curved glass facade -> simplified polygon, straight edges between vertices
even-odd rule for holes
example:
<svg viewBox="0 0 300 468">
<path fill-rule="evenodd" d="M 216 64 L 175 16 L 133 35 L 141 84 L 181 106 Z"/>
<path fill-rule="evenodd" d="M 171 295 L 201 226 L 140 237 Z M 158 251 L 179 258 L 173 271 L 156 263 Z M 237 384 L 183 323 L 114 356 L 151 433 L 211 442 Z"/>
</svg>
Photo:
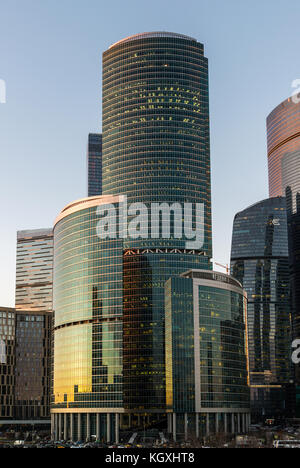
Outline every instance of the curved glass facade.
<svg viewBox="0 0 300 468">
<path fill-rule="evenodd" d="M 292 153 L 288 153 L 282 157 L 282 184 L 283 192 L 286 197 L 287 209 L 289 214 L 296 213 L 298 209 L 299 200 L 300 194 L 300 182 L 299 178 L 300 170 L 300 147 L 299 150 Z"/>
<path fill-rule="evenodd" d="M 300 151 L 300 103 L 296 104 L 290 97 L 272 111 L 267 118 L 267 133 L 268 155 L 269 190 L 270 197 L 275 197 L 285 195 L 285 187 L 283 186 L 282 175 L 282 158 L 287 154 Z"/>
<path fill-rule="evenodd" d="M 205 272 L 195 270 L 184 274 L 182 278 L 172 278 L 166 284 L 166 328 L 167 408 L 174 413 L 196 413 L 200 414 L 198 432 L 205 434 L 207 421 L 211 427 L 210 415 L 218 417 L 219 431 L 224 432 L 225 414 L 237 414 L 244 415 L 249 412 L 249 393 L 247 363 L 247 353 L 245 329 L 245 320 L 247 308 L 247 297 L 238 281 L 223 274 L 215 272 Z M 216 423 L 214 417 L 212 423 Z"/>
<path fill-rule="evenodd" d="M 211 255 L 211 214 L 208 79 L 208 63 L 203 54 L 203 45 L 191 38 L 171 33 L 147 33 L 128 38 L 113 45 L 103 55 L 103 194 L 127 194 L 128 203 L 143 202 L 148 208 L 151 203 L 204 203 L 204 244 L 200 252 L 186 252 L 184 240 L 174 238 L 164 239 L 124 239 L 124 383 L 124 404 L 127 409 L 161 411 L 165 406 L 164 317 L 164 283 L 170 276 L 177 275 L 190 268 L 210 268 L 209 259 Z"/>
<path fill-rule="evenodd" d="M 126 194 L 130 203 L 139 201 L 147 204 L 157 202 L 178 202 L 205 203 L 205 238 L 203 250 L 211 257 L 211 211 L 210 178 L 209 127 L 208 64 L 203 54 L 203 45 L 192 39 L 179 39 L 175 37 L 153 37 L 145 38 L 138 37 L 131 41 L 118 43 L 103 54 L 103 194 Z M 145 242 L 139 241 L 129 242 L 128 247 L 184 247 L 179 241 L 159 242 L 150 239 Z"/>
<path fill-rule="evenodd" d="M 282 398 L 278 395 L 281 384 L 289 383 L 290 373 L 290 360 L 286 357 L 290 356 L 290 297 L 286 202 L 284 197 L 277 197 L 262 201 L 237 214 L 234 218 L 231 257 L 231 274 L 241 282 L 248 295 L 248 317 L 247 322 L 249 350 L 250 378 L 253 410 L 259 413 L 264 411 L 274 414 L 282 410 Z"/>
<path fill-rule="evenodd" d="M 54 294 L 53 301 L 55 314 L 54 333 L 54 384 L 52 408 L 78 408 L 119 408 L 123 407 L 122 383 L 122 241 L 101 240 L 97 235 L 97 224 L 99 220 L 96 209 L 101 204 L 118 202 L 118 197 L 95 197 L 85 199 L 70 205 L 63 210 L 56 223 L 54 230 Z"/>
</svg>

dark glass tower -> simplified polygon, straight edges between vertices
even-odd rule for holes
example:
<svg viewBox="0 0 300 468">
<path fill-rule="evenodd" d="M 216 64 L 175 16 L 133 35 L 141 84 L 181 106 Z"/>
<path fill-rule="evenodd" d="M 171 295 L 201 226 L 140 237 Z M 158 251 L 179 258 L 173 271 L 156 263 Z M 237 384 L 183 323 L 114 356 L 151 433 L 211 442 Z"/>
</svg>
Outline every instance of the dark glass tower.
<svg viewBox="0 0 300 468">
<path fill-rule="evenodd" d="M 208 269 L 212 250 L 211 229 L 211 207 L 208 66 L 202 45 L 192 38 L 178 34 L 162 32 L 154 32 L 135 35 L 120 41 L 110 47 L 103 56 L 103 195 L 114 194 L 127 195 L 128 203 L 142 202 L 148 206 L 152 203 L 204 203 L 204 243 L 201 249 L 192 252 L 185 249 L 185 242 L 177 238 L 124 240 L 123 282 L 123 317 L 124 335 L 123 358 L 124 408 L 133 412 L 163 412 L 165 408 L 164 319 L 164 286 L 167 279 L 192 268 Z"/>
<path fill-rule="evenodd" d="M 300 335 L 300 254 L 300 199 L 299 186 L 297 180 L 297 170 L 295 170 L 293 174 L 293 180 L 286 188 L 287 211 L 288 229 L 289 252 L 290 268 L 291 301 L 292 331 L 292 340 L 299 339 Z M 296 414 L 299 418 L 300 410 L 300 370 L 299 365 L 294 365 L 294 374 L 296 386 Z M 296 169 L 299 164 L 297 161 L 296 165 Z"/>
<path fill-rule="evenodd" d="M 101 195 L 102 191 L 102 134 L 89 134 L 88 141 L 87 161 L 88 171 L 88 196 L 96 196 Z"/>
<path fill-rule="evenodd" d="M 290 375 L 290 314 L 289 291 L 289 271 L 286 202 L 283 196 L 264 200 L 238 213 L 234 218 L 231 257 L 231 274 L 241 282 L 248 295 L 248 317 L 247 321 L 251 394 L 252 412 L 257 417 L 268 414 L 272 416 L 282 413 L 284 402 L 284 385 L 289 383 Z"/>
</svg>

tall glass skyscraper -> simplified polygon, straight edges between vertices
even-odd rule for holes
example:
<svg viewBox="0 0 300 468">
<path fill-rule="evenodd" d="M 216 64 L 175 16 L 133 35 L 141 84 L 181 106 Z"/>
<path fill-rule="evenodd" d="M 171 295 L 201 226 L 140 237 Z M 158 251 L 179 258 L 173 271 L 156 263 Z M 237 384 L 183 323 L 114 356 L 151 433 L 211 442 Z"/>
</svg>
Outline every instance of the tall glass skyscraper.
<svg viewBox="0 0 300 468">
<path fill-rule="evenodd" d="M 165 335 L 166 345 L 166 389 L 169 433 L 173 432 L 175 440 L 178 434 L 184 434 L 186 440 L 190 434 L 206 436 L 212 433 L 246 432 L 249 424 L 249 395 L 245 322 L 247 311 L 247 295 L 237 280 L 222 273 L 204 270 L 191 270 L 176 278 L 171 278 L 166 283 L 166 331 Z"/>
<path fill-rule="evenodd" d="M 288 98 L 274 109 L 267 118 L 267 132 L 268 154 L 269 189 L 269 197 L 285 196 L 285 191 L 284 182 L 282 178 L 282 160 L 286 155 L 299 153 L 300 149 L 300 103 L 295 103 L 292 98 Z M 290 166 L 296 162 L 291 160 L 289 164 Z"/>
<path fill-rule="evenodd" d="M 101 240 L 97 234 L 97 224 L 99 220 L 96 209 L 102 205 L 119 202 L 119 196 L 88 197 L 69 204 L 60 214 L 56 220 L 54 230 L 54 288 L 53 303 L 55 315 L 54 330 L 54 381 L 52 407 L 53 426 L 56 432 L 55 436 L 60 439 L 67 438 L 82 440 L 94 433 L 98 439 L 112 440 L 119 425 L 119 417 L 123 413 L 122 358 L 123 349 L 122 298 L 123 287 L 122 280 L 122 263 L 123 253 L 121 240 Z"/>
<path fill-rule="evenodd" d="M 89 134 L 88 140 L 87 161 L 88 187 L 88 196 L 97 196 L 102 194 L 102 134 Z"/>
<path fill-rule="evenodd" d="M 248 319 L 247 323 L 250 371 L 251 396 L 252 410 L 253 414 L 260 418 L 263 414 L 276 415 L 283 411 L 284 397 L 283 398 L 284 385 L 289 383 L 291 367 L 290 362 L 290 333 L 289 270 L 287 228 L 286 201 L 284 197 L 276 197 L 259 202 L 240 212 L 235 217 L 233 227 L 231 259 L 231 274 L 241 282 L 248 295 Z"/>
<path fill-rule="evenodd" d="M 202 248 L 192 254 L 186 251 L 184 241 L 172 237 L 168 239 L 133 239 L 124 241 L 124 304 L 123 317 L 127 343 L 123 358 L 124 374 L 124 405 L 129 411 L 144 412 L 161 412 L 165 407 L 164 318 L 164 284 L 167 279 L 191 268 L 210 268 L 209 261 L 212 249 L 211 228 L 211 205 L 209 117 L 208 66 L 202 45 L 192 38 L 175 33 L 156 32 L 135 35 L 115 43 L 103 54 L 103 194 L 125 194 L 129 203 L 142 202 L 148 206 L 152 203 L 204 203 L 204 243 Z"/>
</svg>

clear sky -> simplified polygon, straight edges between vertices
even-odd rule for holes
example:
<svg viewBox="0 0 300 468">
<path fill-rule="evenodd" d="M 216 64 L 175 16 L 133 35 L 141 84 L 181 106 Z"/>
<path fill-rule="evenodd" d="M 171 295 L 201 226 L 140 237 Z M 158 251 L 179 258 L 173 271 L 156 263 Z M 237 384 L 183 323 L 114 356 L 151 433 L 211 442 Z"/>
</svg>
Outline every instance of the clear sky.
<svg viewBox="0 0 300 468">
<path fill-rule="evenodd" d="M 1 205 L 2 209 L 0 239 L 0 306 L 14 306 L 16 230 L 50 227 L 59 211 L 69 202 L 86 195 L 86 149 L 88 132 L 101 131 L 101 54 L 111 44 L 124 37 L 141 32 L 162 30 L 188 34 L 204 44 L 210 67 L 211 142 L 214 259 L 222 263 L 229 262 L 232 222 L 235 213 L 268 196 L 265 120 L 268 113 L 283 100 L 292 94 L 291 82 L 300 77 L 300 0 L 131 0 L 0 0 L 0 79 L 5 80 L 7 88 L 7 104 L 0 104 Z"/>
</svg>

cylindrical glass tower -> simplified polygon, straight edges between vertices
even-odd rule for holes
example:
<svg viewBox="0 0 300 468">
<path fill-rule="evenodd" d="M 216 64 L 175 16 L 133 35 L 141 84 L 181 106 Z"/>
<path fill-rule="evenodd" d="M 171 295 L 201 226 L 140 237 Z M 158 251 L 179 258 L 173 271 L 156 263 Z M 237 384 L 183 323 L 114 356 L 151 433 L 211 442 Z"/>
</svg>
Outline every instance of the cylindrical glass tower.
<svg viewBox="0 0 300 468">
<path fill-rule="evenodd" d="M 293 102 L 293 98 L 290 97 L 274 109 L 267 118 L 267 132 L 268 154 L 269 191 L 270 197 L 285 196 L 285 182 L 282 178 L 282 159 L 288 154 L 295 154 L 300 152 L 300 103 Z"/>
<path fill-rule="evenodd" d="M 99 238 L 97 232 L 98 215 L 97 208 L 110 203 L 117 204 L 120 197 L 104 196 L 86 198 L 69 204 L 61 212 L 55 222 L 54 231 L 54 278 L 53 305 L 55 318 L 54 325 L 54 346 L 52 416 L 52 426 L 55 439 L 85 440 L 93 434 L 99 439 L 112 440 L 118 427 L 120 415 L 123 411 L 122 374 L 122 241 L 117 239 L 112 241 Z"/>
<path fill-rule="evenodd" d="M 142 202 L 148 206 L 154 203 L 181 203 L 204 203 L 204 243 L 200 250 L 187 251 L 184 240 L 172 237 L 168 238 L 126 239 L 124 245 L 123 276 L 124 280 L 123 313 L 124 337 L 123 355 L 124 405 L 127 410 L 134 412 L 163 412 L 165 407 L 164 316 L 164 287 L 166 279 L 192 268 L 208 269 L 212 250 L 211 229 L 211 203 L 208 74 L 208 63 L 203 51 L 203 45 L 192 38 L 178 34 L 162 32 L 154 32 L 135 35 L 115 43 L 103 54 L 103 194 L 125 194 L 129 203 Z"/>
</svg>

